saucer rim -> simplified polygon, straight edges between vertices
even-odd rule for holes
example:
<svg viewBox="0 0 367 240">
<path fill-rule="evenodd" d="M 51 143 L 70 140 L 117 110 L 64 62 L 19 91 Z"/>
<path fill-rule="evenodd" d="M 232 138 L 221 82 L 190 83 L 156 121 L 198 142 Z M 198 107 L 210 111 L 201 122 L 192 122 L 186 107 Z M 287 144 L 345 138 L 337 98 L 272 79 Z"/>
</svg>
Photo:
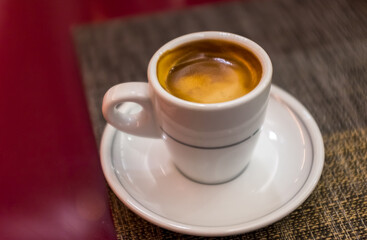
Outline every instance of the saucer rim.
<svg viewBox="0 0 367 240">
<path fill-rule="evenodd" d="M 253 231 L 262 228 L 280 220 L 292 212 L 302 204 L 309 196 L 315 188 L 321 176 L 324 163 L 324 145 L 322 135 L 316 122 L 307 109 L 294 97 L 279 87 L 272 84 L 270 94 L 270 98 L 275 98 L 275 100 L 290 108 L 291 111 L 296 114 L 297 118 L 302 121 L 309 135 L 312 149 L 312 165 L 305 182 L 295 195 L 284 204 L 263 217 L 258 218 L 248 222 L 231 225 L 221 226 L 202 226 L 180 223 L 162 216 L 148 209 L 138 202 L 121 184 L 117 178 L 111 160 L 111 148 L 114 137 L 117 132 L 115 128 L 108 124 L 106 126 L 103 133 L 100 146 L 100 153 L 102 169 L 108 184 L 119 199 L 132 211 L 144 219 L 160 227 L 179 233 L 200 236 L 225 236 L 239 234 Z"/>
</svg>

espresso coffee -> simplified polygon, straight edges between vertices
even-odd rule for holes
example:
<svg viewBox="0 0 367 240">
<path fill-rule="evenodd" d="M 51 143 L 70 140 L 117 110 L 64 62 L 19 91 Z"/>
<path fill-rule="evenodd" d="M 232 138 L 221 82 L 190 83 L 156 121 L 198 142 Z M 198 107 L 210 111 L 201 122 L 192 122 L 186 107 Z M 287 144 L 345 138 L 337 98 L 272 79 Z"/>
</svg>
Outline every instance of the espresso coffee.
<svg viewBox="0 0 367 240">
<path fill-rule="evenodd" d="M 262 75 L 262 69 L 261 64 L 257 57 L 250 51 L 238 44 L 222 40 L 200 40 L 182 45 L 176 48 L 163 53 L 157 63 L 157 74 L 159 82 L 166 91 L 175 96 L 184 100 L 199 103 L 218 103 L 233 100 L 245 95 L 254 89 L 258 84 Z"/>
</svg>

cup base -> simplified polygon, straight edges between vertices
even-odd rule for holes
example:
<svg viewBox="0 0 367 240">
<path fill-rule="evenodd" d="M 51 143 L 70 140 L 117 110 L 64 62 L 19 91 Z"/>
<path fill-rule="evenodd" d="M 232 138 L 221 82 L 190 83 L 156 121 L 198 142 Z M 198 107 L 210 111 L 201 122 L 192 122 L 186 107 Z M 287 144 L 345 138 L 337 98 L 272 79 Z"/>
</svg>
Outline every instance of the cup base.
<svg viewBox="0 0 367 240">
<path fill-rule="evenodd" d="M 251 159 L 253 150 L 255 148 L 261 129 L 244 141 L 228 147 L 211 149 L 199 148 L 192 147 L 178 142 L 172 138 L 166 135 L 163 138 L 168 151 L 170 155 L 171 160 L 182 175 L 191 180 L 198 183 L 211 185 L 216 184 L 220 184 L 228 182 L 236 178 L 244 172 Z"/>
<path fill-rule="evenodd" d="M 183 172 L 174 164 L 174 165 L 179 173 L 183 175 L 186 178 L 193 182 L 206 185 L 216 185 L 225 184 L 230 182 L 234 180 L 243 174 L 246 170 L 249 164 L 249 161 L 247 164 L 238 174 L 233 177 L 226 180 L 221 181 L 217 182 L 201 182 L 196 180 L 192 178 L 191 178 Z"/>
</svg>

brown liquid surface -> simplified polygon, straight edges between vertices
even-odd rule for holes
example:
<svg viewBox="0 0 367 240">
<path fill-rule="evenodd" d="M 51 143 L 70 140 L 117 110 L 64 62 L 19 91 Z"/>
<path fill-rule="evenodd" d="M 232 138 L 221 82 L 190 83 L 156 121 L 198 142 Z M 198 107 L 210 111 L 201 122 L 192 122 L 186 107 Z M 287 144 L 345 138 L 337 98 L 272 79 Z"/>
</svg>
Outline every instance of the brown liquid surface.
<svg viewBox="0 0 367 240">
<path fill-rule="evenodd" d="M 166 91 L 177 97 L 188 101 L 200 103 L 216 103 L 228 101 L 238 98 L 246 94 L 255 88 L 261 79 L 262 71 L 261 64 L 252 52 L 234 43 L 220 40 L 203 40 L 192 42 L 166 52 L 161 56 L 157 64 L 157 74 L 160 83 Z"/>
</svg>

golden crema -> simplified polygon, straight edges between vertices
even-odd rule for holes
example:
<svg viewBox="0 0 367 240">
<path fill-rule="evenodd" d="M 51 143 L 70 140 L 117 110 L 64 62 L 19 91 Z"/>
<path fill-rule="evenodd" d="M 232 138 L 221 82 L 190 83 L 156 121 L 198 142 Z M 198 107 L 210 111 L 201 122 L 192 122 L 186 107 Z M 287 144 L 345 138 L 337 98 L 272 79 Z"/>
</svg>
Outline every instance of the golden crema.
<svg viewBox="0 0 367 240">
<path fill-rule="evenodd" d="M 157 63 L 157 74 L 159 82 L 166 91 L 179 98 L 189 101 L 199 103 L 216 103 L 228 101 L 238 98 L 252 91 L 258 84 L 262 75 L 262 69 L 261 64 L 257 57 L 249 50 L 235 43 L 222 40 L 200 40 L 182 45 L 176 48 L 163 53 Z"/>
</svg>

